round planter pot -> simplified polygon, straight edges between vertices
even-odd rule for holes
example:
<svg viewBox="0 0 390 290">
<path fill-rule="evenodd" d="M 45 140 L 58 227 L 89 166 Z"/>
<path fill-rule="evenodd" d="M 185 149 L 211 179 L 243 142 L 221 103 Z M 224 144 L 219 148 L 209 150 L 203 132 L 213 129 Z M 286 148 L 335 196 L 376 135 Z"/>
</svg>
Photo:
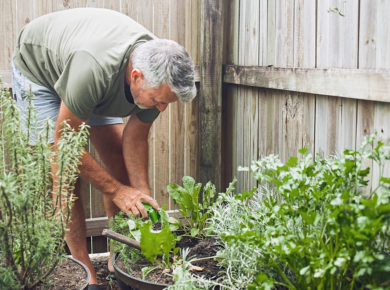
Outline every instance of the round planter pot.
<svg viewBox="0 0 390 290">
<path fill-rule="evenodd" d="M 86 281 L 84 285 L 79 289 L 82 290 L 83 290 L 88 288 L 89 282 L 91 278 L 91 275 L 89 270 L 87 266 L 78 260 L 73 258 L 74 257 L 69 256 L 68 259 L 81 266 L 83 269 L 86 275 Z"/>
<path fill-rule="evenodd" d="M 116 279 L 122 290 L 158 290 L 163 289 L 169 286 L 171 285 L 154 283 L 153 282 L 142 280 L 131 275 L 121 270 L 118 266 L 116 262 L 118 257 L 118 253 L 113 254 L 113 265 L 115 272 Z"/>
</svg>

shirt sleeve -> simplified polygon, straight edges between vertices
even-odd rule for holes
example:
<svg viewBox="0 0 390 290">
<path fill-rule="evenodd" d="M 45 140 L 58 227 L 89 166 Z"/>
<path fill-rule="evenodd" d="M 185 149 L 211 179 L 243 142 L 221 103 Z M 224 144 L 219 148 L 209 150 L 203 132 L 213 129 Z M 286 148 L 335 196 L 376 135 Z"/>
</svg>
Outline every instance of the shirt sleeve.
<svg viewBox="0 0 390 290">
<path fill-rule="evenodd" d="M 55 90 L 68 109 L 75 115 L 82 120 L 88 120 L 91 116 L 94 109 L 97 106 L 104 95 L 104 79 L 105 81 L 103 70 L 93 57 L 87 51 L 78 51 L 73 54 L 67 62 L 64 69 L 54 87 Z"/>
<path fill-rule="evenodd" d="M 137 116 L 141 122 L 146 123 L 153 123 L 154 121 L 158 116 L 160 112 L 158 109 L 154 108 L 150 109 L 142 110 L 140 112 L 136 113 Z"/>
</svg>

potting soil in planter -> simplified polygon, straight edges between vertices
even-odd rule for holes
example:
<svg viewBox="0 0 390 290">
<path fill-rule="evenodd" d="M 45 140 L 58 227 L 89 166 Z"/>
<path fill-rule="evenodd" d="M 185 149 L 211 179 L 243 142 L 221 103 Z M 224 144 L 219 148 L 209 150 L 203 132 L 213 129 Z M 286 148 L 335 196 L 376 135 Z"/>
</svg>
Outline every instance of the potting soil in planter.
<svg viewBox="0 0 390 290">
<path fill-rule="evenodd" d="M 211 238 L 207 238 L 202 240 L 185 237 L 180 241 L 175 246 L 182 248 L 191 248 L 188 257 L 202 258 L 215 256 L 218 249 L 215 244 L 215 240 Z M 202 271 L 193 271 L 194 274 L 210 279 L 215 279 L 218 275 L 220 268 L 215 260 L 213 258 L 209 259 L 193 262 L 193 266 L 201 267 Z M 126 265 L 123 261 L 120 256 L 116 262 L 119 268 L 133 276 L 139 279 L 142 279 L 142 268 L 147 267 L 152 267 L 153 265 L 149 261 L 144 258 L 139 260 L 134 264 L 130 265 Z M 158 284 L 173 284 L 174 282 L 172 277 L 172 273 L 163 273 L 162 269 L 159 268 L 154 270 L 147 275 L 146 280 Z"/>
<path fill-rule="evenodd" d="M 33 289 L 36 290 L 50 289 L 55 290 L 83 289 L 87 286 L 89 278 L 89 272 L 87 273 L 85 268 L 81 265 L 74 261 L 70 259 L 65 259 L 61 264 L 57 265 L 55 271 L 50 275 L 47 284 L 40 284 Z"/>
</svg>

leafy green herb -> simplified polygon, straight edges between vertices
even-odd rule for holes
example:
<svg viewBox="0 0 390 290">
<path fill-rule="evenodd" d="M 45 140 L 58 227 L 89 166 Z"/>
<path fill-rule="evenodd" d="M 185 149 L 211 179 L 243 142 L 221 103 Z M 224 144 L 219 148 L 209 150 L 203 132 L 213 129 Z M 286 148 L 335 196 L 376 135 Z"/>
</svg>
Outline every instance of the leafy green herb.
<svg viewBox="0 0 390 290">
<path fill-rule="evenodd" d="M 179 210 L 185 220 L 185 223 L 182 228 L 189 234 L 194 237 L 197 236 L 205 236 L 205 231 L 206 221 L 212 213 L 210 210 L 215 200 L 216 190 L 214 185 L 210 182 L 205 185 L 201 194 L 202 187 L 201 183 L 195 183 L 195 181 L 192 177 L 186 176 L 182 179 L 184 188 L 177 184 L 172 183 L 168 185 L 167 190 L 170 196 L 173 198 L 174 202 L 178 204 L 180 208 Z"/>
<path fill-rule="evenodd" d="M 33 113 L 31 102 L 32 93 L 25 96 L 29 104 L 26 130 L 22 130 L 17 107 L 8 91 L 0 89 L 0 207 L 0 289 L 32 289 L 39 282 L 46 281 L 58 262 L 64 257 L 64 232 L 70 217 L 70 211 L 74 201 L 73 191 L 78 172 L 79 160 L 83 153 L 87 138 L 87 131 L 85 125 L 77 132 L 71 129 L 69 125 L 65 124 L 55 154 L 48 142 L 49 123 L 42 134 L 38 134 L 37 143 L 31 145 L 30 139 L 36 119 Z M 54 155 L 58 168 L 56 174 L 58 183 L 55 189 L 56 198 L 53 207 L 51 165 L 54 161 Z"/>
<path fill-rule="evenodd" d="M 292 289 L 333 289 L 388 288 L 390 283 L 390 189 L 387 176 L 383 176 L 385 163 L 390 158 L 390 147 L 369 137 L 360 150 L 345 150 L 344 155 L 337 158 L 324 158 L 305 155 L 300 159 L 292 158 L 284 165 L 276 156 L 271 155 L 253 163 L 251 169 L 259 184 L 252 197 L 246 193 L 238 196 L 222 194 L 223 202 L 218 203 L 210 220 L 210 227 L 216 235 L 223 238 L 222 250 L 218 254 L 220 262 L 226 269 L 226 284 L 232 287 L 255 289 L 269 289 L 280 286 Z M 381 174 L 371 184 L 378 184 L 371 190 L 367 188 L 370 169 L 365 166 L 367 159 L 374 161 Z"/>
</svg>

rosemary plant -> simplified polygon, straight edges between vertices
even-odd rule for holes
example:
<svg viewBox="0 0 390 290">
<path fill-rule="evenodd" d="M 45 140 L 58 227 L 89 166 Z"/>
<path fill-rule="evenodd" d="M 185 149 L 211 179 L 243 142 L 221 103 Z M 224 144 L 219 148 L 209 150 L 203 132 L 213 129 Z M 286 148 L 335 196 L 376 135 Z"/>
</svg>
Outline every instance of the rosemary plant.
<svg viewBox="0 0 390 290">
<path fill-rule="evenodd" d="M 30 138 L 33 131 L 35 119 L 31 106 L 27 118 L 27 130 L 22 130 L 16 105 L 8 90 L 1 89 L 0 94 L 0 198 L 0 289 L 31 289 L 40 282 L 46 280 L 60 260 L 64 257 L 64 232 L 69 221 L 70 209 L 74 200 L 73 192 L 74 184 L 77 178 L 79 160 L 87 140 L 87 130 L 85 126 L 76 132 L 68 125 L 64 123 L 62 136 L 54 153 L 48 142 L 49 123 L 47 124 L 45 132 L 39 135 L 35 144 L 31 145 Z M 55 155 L 58 166 L 56 174 L 58 181 L 58 185 L 54 194 L 57 198 L 53 201 L 51 164 Z M 25 96 L 31 102 L 32 95 Z"/>
</svg>

